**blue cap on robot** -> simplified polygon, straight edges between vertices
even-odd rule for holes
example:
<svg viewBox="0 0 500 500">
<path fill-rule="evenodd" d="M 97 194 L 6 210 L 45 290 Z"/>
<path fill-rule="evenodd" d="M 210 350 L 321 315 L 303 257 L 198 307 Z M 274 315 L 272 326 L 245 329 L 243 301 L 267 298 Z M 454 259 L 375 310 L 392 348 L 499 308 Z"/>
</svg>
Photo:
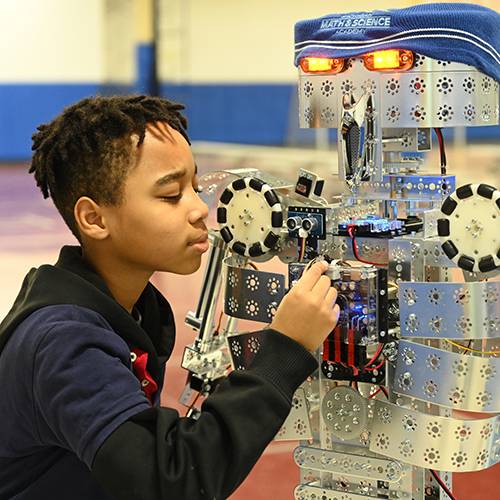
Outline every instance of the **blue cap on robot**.
<svg viewBox="0 0 500 500">
<path fill-rule="evenodd" d="M 358 56 L 371 51 L 390 49 L 406 49 L 439 60 L 447 60 L 472 66 L 500 82 L 500 14 L 490 9 L 477 5 L 457 3 L 436 3 L 420 5 L 402 9 L 381 10 L 336 14 L 297 22 L 295 26 L 295 65 L 299 64 L 300 59 L 307 56 L 342 58 Z"/>
</svg>

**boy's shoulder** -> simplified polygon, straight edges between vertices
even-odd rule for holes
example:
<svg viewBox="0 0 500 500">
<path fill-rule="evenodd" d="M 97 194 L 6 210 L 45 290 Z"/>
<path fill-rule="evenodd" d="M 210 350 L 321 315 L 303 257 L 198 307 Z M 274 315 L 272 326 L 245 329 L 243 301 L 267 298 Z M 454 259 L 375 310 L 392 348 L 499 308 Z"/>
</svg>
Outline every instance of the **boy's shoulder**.
<svg viewBox="0 0 500 500">
<path fill-rule="evenodd" d="M 114 330 L 106 319 L 96 311 L 81 306 L 69 304 L 60 304 L 41 307 L 33 312 L 16 327 L 15 331 L 5 348 L 9 352 L 20 348 L 27 354 L 35 355 L 43 343 L 53 345 L 56 341 L 59 345 L 58 349 L 69 348 L 71 343 L 73 350 L 77 344 L 89 346 L 93 344 L 107 346 L 114 345 L 116 349 L 125 353 L 128 352 L 128 346 Z"/>
<path fill-rule="evenodd" d="M 85 307 L 73 304 L 56 304 L 54 305 L 47 305 L 40 308 L 31 313 L 18 327 L 29 325 L 30 326 L 36 326 L 43 325 L 50 328 L 65 322 L 73 322 L 90 324 L 111 330 L 113 329 L 103 316 L 96 311 Z"/>
</svg>

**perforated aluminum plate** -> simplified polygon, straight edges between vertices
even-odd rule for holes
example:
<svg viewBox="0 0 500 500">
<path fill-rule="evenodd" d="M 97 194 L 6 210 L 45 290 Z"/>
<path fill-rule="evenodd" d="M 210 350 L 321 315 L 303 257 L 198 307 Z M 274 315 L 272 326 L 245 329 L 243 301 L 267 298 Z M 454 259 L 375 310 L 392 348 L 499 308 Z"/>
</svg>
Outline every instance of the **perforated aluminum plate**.
<svg viewBox="0 0 500 500">
<path fill-rule="evenodd" d="M 360 58 L 350 59 L 348 70 L 336 75 L 311 75 L 299 71 L 299 100 L 300 126 L 304 128 L 313 128 L 317 127 L 336 128 L 340 122 L 339 104 L 343 95 L 351 91 L 359 94 L 367 90 L 373 94 L 382 119 L 381 126 L 385 128 L 447 127 L 493 125 L 498 123 L 498 84 L 495 80 L 467 65 L 445 61 L 440 61 L 418 56 L 418 60 L 411 71 L 403 72 L 373 72 L 365 69 Z"/>
<path fill-rule="evenodd" d="M 309 440 L 313 438 L 310 421 L 306 397 L 304 388 L 299 387 L 295 393 L 292 400 L 292 407 L 291 411 L 280 430 L 278 432 L 274 439 L 275 441 L 296 440 Z"/>
<path fill-rule="evenodd" d="M 226 263 L 226 281 L 224 301 L 224 312 L 228 315 L 234 317 L 267 323 L 271 322 L 278 306 L 284 295 L 285 291 L 285 279 L 283 275 L 256 270 L 252 268 L 243 268 Z"/>
<path fill-rule="evenodd" d="M 199 376 L 208 375 L 206 374 L 216 372 L 222 376 L 226 371 L 226 367 L 230 361 L 228 353 L 225 350 L 217 349 L 211 352 L 201 353 L 191 347 L 187 346 L 184 351 L 181 367 Z"/>
<path fill-rule="evenodd" d="M 334 490 L 308 484 L 297 486 L 294 492 L 294 498 L 297 500 L 365 500 L 368 498 L 388 498 L 377 495 L 390 495 L 390 498 L 411 498 L 411 494 L 406 492 L 396 491 L 398 492 L 392 492 L 386 489 L 374 487 L 367 484 L 365 487 L 364 481 L 361 485 L 350 486 L 351 488 L 355 488 L 359 491 L 360 489 L 367 492 L 366 494 L 359 494 L 347 491 Z"/>
<path fill-rule="evenodd" d="M 303 446 L 298 446 L 294 452 L 294 458 L 295 462 L 299 467 L 324 472 L 329 472 L 346 474 L 371 479 L 390 482 L 398 481 L 401 477 L 403 472 L 403 466 L 398 462 L 381 458 L 369 457 L 362 455 L 348 454 L 329 450 L 325 450 Z"/>
<path fill-rule="evenodd" d="M 382 401 L 375 401 L 370 450 L 420 467 L 452 472 L 476 471 L 492 466 L 500 460 L 500 421 L 498 416 L 479 420 L 461 420 L 433 415 L 429 415 Z"/>
<path fill-rule="evenodd" d="M 406 239 L 398 238 L 388 240 L 389 252 L 389 277 L 397 283 L 407 280 L 412 279 L 414 272 L 415 262 L 413 261 L 412 250 L 412 242 Z"/>
<path fill-rule="evenodd" d="M 407 337 L 465 339 L 494 338 L 500 337 L 500 282 L 472 282 L 468 283 L 424 282 L 400 282 L 399 294 L 401 335 Z"/>
<path fill-rule="evenodd" d="M 358 438 L 366 430 L 368 419 L 368 401 L 358 391 L 346 386 L 337 386 L 328 391 L 323 398 L 321 406 L 321 415 L 326 426 L 336 438 L 344 440 L 350 440 Z"/>
<path fill-rule="evenodd" d="M 364 182 L 360 185 L 358 197 L 368 199 L 395 199 L 409 201 L 417 201 L 442 200 L 455 189 L 455 176 L 423 175 L 386 175 L 381 182 Z"/>
<path fill-rule="evenodd" d="M 489 125 L 498 123 L 498 84 L 491 78 L 477 71 L 447 71 L 442 69 L 437 71 L 416 73 L 405 73 L 397 75 L 384 74 L 381 78 L 381 85 L 384 90 L 382 110 L 382 127 L 398 126 L 447 127 Z"/>
<path fill-rule="evenodd" d="M 255 332 L 247 332 L 230 335 L 227 338 L 229 349 L 231 355 L 232 365 L 235 370 L 244 370 L 249 367 L 254 357 L 259 351 L 263 342 L 263 337 L 265 333 L 261 331 Z"/>
<path fill-rule="evenodd" d="M 500 392 L 498 388 L 500 369 L 500 358 L 486 358 L 470 355 L 459 354 L 403 340 L 399 344 L 396 369 L 393 381 L 393 391 L 446 407 L 460 409 L 475 412 L 500 412 Z"/>
</svg>

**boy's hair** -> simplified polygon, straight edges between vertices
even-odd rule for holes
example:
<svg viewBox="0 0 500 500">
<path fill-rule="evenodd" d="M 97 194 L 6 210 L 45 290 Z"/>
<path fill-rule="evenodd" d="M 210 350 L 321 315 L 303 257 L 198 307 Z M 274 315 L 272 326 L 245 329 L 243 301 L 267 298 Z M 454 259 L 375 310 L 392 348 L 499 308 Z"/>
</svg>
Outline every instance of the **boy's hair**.
<svg viewBox="0 0 500 500">
<path fill-rule="evenodd" d="M 50 196 L 62 217 L 80 243 L 81 239 L 73 211 L 76 201 L 82 196 L 88 196 L 98 203 L 115 206 L 119 205 L 123 200 L 123 184 L 127 174 L 135 160 L 131 135 L 136 134 L 139 139 L 136 147 L 141 145 L 144 139 L 147 125 L 162 121 L 179 132 L 190 143 L 186 130 L 187 121 L 180 111 L 184 109 L 183 105 L 160 98 L 141 95 L 133 96 L 93 97 L 85 99 L 67 108 L 51 122 L 37 127 L 38 132 L 34 134 L 32 148 L 34 152 L 29 173 L 33 173 L 45 199 Z"/>
</svg>

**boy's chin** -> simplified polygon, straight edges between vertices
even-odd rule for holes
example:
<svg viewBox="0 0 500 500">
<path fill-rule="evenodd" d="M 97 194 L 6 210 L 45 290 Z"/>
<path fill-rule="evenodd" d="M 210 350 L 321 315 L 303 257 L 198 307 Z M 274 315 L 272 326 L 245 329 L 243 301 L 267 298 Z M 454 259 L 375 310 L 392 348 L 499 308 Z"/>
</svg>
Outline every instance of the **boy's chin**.
<svg viewBox="0 0 500 500">
<path fill-rule="evenodd" d="M 161 271 L 181 275 L 189 275 L 194 273 L 200 269 L 201 265 L 201 256 L 181 263 L 178 266 L 161 269 Z"/>
</svg>

